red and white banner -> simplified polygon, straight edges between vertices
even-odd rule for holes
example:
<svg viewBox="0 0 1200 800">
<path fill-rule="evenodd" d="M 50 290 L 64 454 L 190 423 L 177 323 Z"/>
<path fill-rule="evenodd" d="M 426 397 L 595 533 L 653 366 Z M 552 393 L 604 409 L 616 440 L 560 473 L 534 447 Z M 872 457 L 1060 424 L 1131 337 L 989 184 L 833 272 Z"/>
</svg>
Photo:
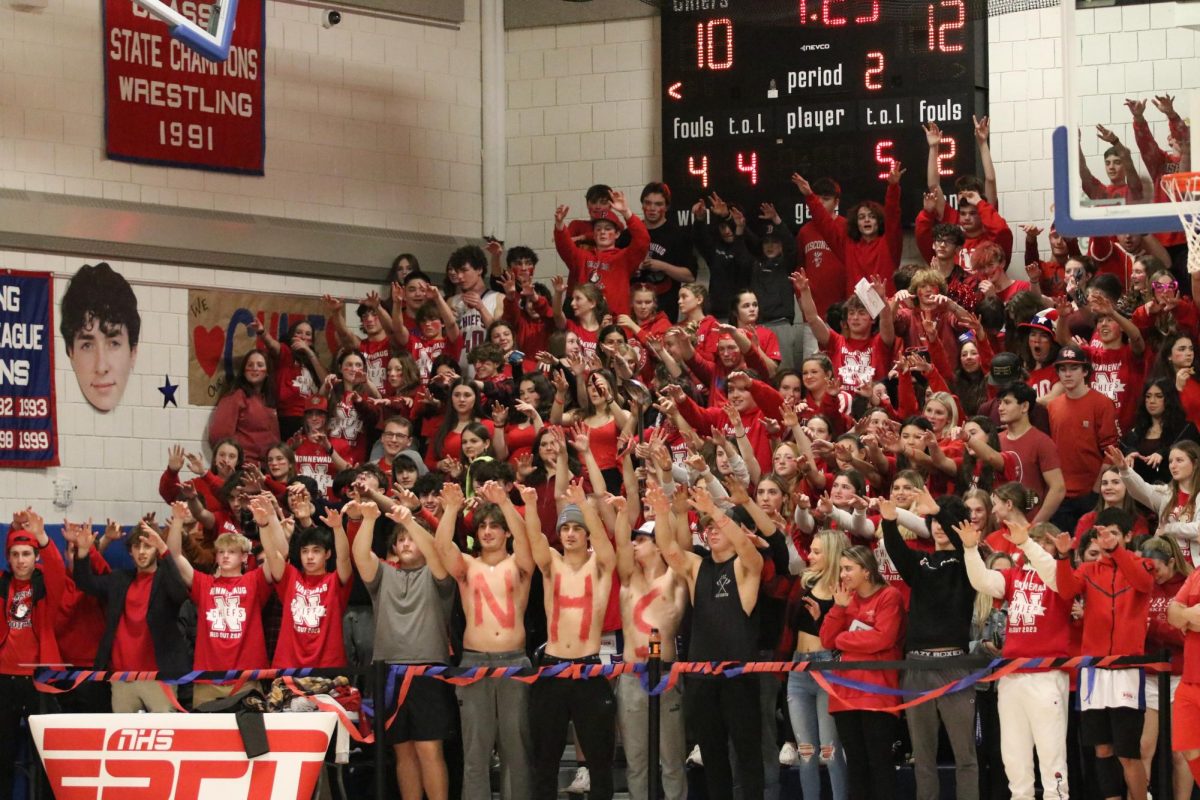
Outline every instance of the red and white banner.
<svg viewBox="0 0 1200 800">
<path fill-rule="evenodd" d="M 315 712 L 264 714 L 270 753 L 247 760 L 234 714 L 68 714 L 31 716 L 28 722 L 48 775 L 53 796 L 59 800 L 102 800 L 119 796 L 123 800 L 308 800 L 312 795 L 337 718 L 333 713 Z"/>
<path fill-rule="evenodd" d="M 263 175 L 265 145 L 264 82 L 265 0 L 239 0 L 229 58 L 223 62 L 212 62 L 169 36 L 168 27 L 130 0 L 104 0 L 104 32 L 107 154 L 110 159 Z M 213 4 L 186 0 L 163 0 L 183 15 L 205 28 L 213 14 Z"/>
</svg>

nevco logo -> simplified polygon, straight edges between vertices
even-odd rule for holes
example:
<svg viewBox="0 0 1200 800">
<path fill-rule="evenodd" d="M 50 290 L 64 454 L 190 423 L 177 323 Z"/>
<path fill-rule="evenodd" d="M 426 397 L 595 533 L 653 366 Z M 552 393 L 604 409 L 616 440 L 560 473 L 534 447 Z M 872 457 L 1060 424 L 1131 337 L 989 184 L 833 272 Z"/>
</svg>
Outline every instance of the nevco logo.
<svg viewBox="0 0 1200 800">
<path fill-rule="evenodd" d="M 233 716 L 193 717 L 181 715 L 53 715 L 32 717 L 30 721 L 55 799 L 68 800 L 299 800 L 311 797 L 335 722 L 332 714 L 267 715 L 268 754 L 248 760 Z"/>
</svg>

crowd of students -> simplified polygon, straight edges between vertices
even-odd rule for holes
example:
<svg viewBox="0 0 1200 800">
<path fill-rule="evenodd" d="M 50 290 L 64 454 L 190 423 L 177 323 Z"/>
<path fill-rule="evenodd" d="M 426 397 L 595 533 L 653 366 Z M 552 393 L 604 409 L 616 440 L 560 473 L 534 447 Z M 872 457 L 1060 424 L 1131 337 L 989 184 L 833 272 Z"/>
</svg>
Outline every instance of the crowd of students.
<svg viewBox="0 0 1200 800">
<path fill-rule="evenodd" d="M 646 661 L 654 632 L 666 661 L 910 661 L 914 669 L 843 671 L 833 689 L 812 674 L 689 677 L 662 697 L 660 759 L 665 796 L 686 798 L 685 762 L 702 764 L 709 798 L 778 797 L 781 762 L 798 766 L 804 798 L 820 798 L 824 766 L 834 799 L 893 797 L 896 759 L 910 751 L 920 800 L 937 798 L 940 728 L 952 746 L 959 799 L 1081 796 L 1144 799 L 1157 733 L 1158 683 L 1138 669 L 1026 670 L 907 709 L 901 733 L 897 703 L 968 676 L 957 656 L 1045 657 L 1171 654 L 1176 798 L 1188 797 L 1200 770 L 1200 522 L 1200 387 L 1192 366 L 1200 322 L 1177 244 L 1150 236 L 1093 237 L 1086 248 L 1051 231 L 1049 259 L 1039 253 L 1039 228 L 1025 227 L 1028 282 L 1008 276 L 1014 235 L 998 211 L 985 120 L 976 125 L 985 176 L 961 176 L 947 199 L 936 176 L 939 131 L 930 124 L 931 188 L 915 222 L 921 264 L 903 264 L 898 164 L 873 199 L 843 210 L 837 181 L 792 176 L 812 220 L 794 233 L 770 204 L 743 210 L 714 194 L 695 200 L 690 228 L 673 222 L 669 187 L 647 184 L 638 217 L 620 190 L 589 188 L 586 219 L 555 210 L 555 244 L 567 275 L 536 283 L 537 253 L 525 246 L 463 247 L 450 255 L 441 288 L 407 254 L 396 259 L 385 293 L 362 298 L 352 328 L 342 299 L 324 297 L 340 349 L 330 364 L 315 356 L 312 325 L 301 321 L 283 335 L 253 325 L 257 346 L 241 360 L 207 428 L 210 458 L 172 446 L 158 488 L 171 513 L 161 529 L 152 514 L 128 530 L 67 523 L 63 558 L 33 508 L 12 517 L 0 645 L 0 748 L 11 752 L 20 717 L 36 706 L 30 665 L 63 663 L 134 672 L 451 663 L 487 667 Z M 634 675 L 615 680 L 485 680 L 457 687 L 417 677 L 388 730 L 401 797 L 448 797 L 445 740 L 462 740 L 462 797 L 490 798 L 492 755 L 499 753 L 505 797 L 554 798 L 570 723 L 581 763 L 574 788 L 611 798 L 617 732 L 624 745 L 631 797 L 646 798 L 646 695 Z M 62 695 L 64 706 L 171 712 L 179 702 L 171 686 L 130 680 Z M 112 570 L 102 550 L 123 539 L 134 568 Z M 229 694 L 230 686 L 198 682 L 194 705 Z M 1120 152 L 1108 186 L 1091 177 L 1091 190 L 1117 192 L 1124 181 Z M 9 796 L 12 762 L 2 759 L 0 797 Z M 697 252 L 711 279 L 697 283 Z M 102 305 L 87 312 L 108 325 Z"/>
</svg>

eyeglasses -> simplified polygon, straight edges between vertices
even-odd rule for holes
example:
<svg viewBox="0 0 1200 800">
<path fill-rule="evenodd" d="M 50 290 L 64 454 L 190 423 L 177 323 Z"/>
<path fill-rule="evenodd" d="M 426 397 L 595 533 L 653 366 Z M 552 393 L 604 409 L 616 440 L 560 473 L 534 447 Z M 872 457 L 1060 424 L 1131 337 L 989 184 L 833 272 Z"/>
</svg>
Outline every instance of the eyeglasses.
<svg viewBox="0 0 1200 800">
<path fill-rule="evenodd" d="M 1171 291 L 1177 289 L 1178 285 L 1178 282 L 1174 280 L 1168 281 L 1156 281 L 1152 283 L 1152 287 L 1156 290 L 1161 291 Z"/>
<path fill-rule="evenodd" d="M 384 432 L 381 436 L 381 438 L 388 439 L 398 439 L 411 438 L 411 434 L 407 433 L 397 432 Z"/>
</svg>

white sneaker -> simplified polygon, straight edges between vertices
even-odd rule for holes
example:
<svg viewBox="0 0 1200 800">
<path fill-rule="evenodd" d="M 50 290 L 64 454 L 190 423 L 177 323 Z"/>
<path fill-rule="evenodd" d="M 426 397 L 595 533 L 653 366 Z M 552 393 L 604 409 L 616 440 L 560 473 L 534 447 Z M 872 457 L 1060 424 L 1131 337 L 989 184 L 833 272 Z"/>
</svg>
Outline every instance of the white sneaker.
<svg viewBox="0 0 1200 800">
<path fill-rule="evenodd" d="M 590 774 L 587 766 L 578 767 L 572 782 L 565 791 L 569 794 L 582 794 L 590 792 Z"/>
<path fill-rule="evenodd" d="M 689 754 L 686 759 L 686 765 L 689 766 L 702 767 L 703 765 L 700 748 L 697 744 Z"/>
<path fill-rule="evenodd" d="M 790 742 L 785 742 L 780 751 L 779 756 L 779 765 L 787 767 L 795 766 L 799 760 L 798 752 L 796 746 Z"/>
</svg>

